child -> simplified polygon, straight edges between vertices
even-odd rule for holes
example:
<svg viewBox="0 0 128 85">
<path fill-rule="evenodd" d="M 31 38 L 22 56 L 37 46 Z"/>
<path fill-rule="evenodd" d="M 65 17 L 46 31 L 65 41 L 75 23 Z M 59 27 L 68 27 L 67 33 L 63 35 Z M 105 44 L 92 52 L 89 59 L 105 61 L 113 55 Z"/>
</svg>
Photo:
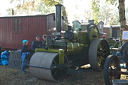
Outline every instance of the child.
<svg viewBox="0 0 128 85">
<path fill-rule="evenodd" d="M 21 49 L 22 61 L 22 66 L 21 67 L 22 73 L 25 73 L 25 69 L 27 64 L 28 64 L 28 58 L 27 58 L 30 54 L 29 50 L 27 44 L 28 46 L 28 40 L 24 40 L 22 41 L 23 45 Z"/>
</svg>

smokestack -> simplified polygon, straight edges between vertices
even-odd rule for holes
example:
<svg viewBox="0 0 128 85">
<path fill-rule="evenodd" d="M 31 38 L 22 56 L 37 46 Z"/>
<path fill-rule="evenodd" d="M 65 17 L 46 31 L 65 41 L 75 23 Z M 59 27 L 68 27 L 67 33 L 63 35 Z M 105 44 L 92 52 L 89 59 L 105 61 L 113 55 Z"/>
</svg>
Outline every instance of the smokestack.
<svg viewBox="0 0 128 85">
<path fill-rule="evenodd" d="M 57 38 L 60 39 L 61 37 L 61 6 L 63 5 L 60 4 L 55 5 L 56 7 L 56 26 L 57 34 Z M 59 34 L 58 35 L 58 33 L 59 33 Z"/>
<path fill-rule="evenodd" d="M 12 8 L 12 15 L 14 15 L 14 10 Z"/>
</svg>

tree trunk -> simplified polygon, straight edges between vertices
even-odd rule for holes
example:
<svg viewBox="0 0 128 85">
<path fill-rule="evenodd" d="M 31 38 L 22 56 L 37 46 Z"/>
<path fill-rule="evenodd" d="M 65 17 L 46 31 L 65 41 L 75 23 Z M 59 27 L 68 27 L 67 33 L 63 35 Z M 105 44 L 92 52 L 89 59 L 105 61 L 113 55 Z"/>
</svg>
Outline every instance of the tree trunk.
<svg viewBox="0 0 128 85">
<path fill-rule="evenodd" d="M 120 28 L 121 31 L 125 29 L 126 25 L 125 10 L 125 0 L 119 0 L 119 15 L 121 30 Z"/>
<path fill-rule="evenodd" d="M 119 15 L 120 23 L 121 29 L 120 27 L 121 32 L 120 34 L 122 37 L 122 29 L 123 31 L 126 27 L 126 23 L 125 12 L 125 0 L 119 0 Z M 126 42 L 124 41 L 121 43 L 124 44 Z"/>
</svg>

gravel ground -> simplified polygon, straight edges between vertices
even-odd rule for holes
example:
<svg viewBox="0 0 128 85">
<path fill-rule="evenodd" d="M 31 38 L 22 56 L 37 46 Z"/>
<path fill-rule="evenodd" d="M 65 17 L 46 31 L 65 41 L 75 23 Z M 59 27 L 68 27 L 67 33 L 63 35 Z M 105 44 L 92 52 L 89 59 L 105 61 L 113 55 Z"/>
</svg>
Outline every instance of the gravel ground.
<svg viewBox="0 0 128 85">
<path fill-rule="evenodd" d="M 105 85 L 104 82 L 103 76 L 103 72 L 97 72 L 93 70 L 90 68 L 84 68 L 76 70 L 72 68 L 73 69 L 70 69 L 68 74 L 66 78 L 63 80 L 59 82 L 54 82 L 43 80 L 38 79 L 33 77 L 29 72 L 29 69 L 26 70 L 28 71 L 24 74 L 22 74 L 20 69 L 11 69 L 6 66 L 0 66 L 0 85 Z"/>
</svg>

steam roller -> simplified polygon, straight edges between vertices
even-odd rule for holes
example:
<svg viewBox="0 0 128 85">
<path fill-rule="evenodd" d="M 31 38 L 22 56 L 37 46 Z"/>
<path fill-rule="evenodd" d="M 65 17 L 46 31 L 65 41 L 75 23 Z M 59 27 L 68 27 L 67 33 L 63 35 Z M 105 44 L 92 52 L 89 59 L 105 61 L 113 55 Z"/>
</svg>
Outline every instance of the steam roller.
<svg viewBox="0 0 128 85">
<path fill-rule="evenodd" d="M 67 67 L 62 67 L 58 68 L 54 65 L 59 65 L 59 64 L 58 60 L 59 62 L 59 56 L 58 58 L 59 54 L 58 53 L 54 53 L 42 52 L 36 52 L 32 57 L 30 63 L 30 64 L 39 66 L 41 66 L 36 68 L 30 67 L 30 70 L 33 76 L 34 75 L 36 78 L 50 80 L 55 81 L 61 79 L 61 76 L 62 78 L 66 76 L 68 69 Z M 66 57 L 63 63 L 67 63 L 68 61 Z"/>
<path fill-rule="evenodd" d="M 99 71 L 103 69 L 104 63 L 106 58 L 110 53 L 109 46 L 106 40 L 104 39 L 100 39 L 100 35 L 99 31 L 97 27 L 94 23 L 88 23 L 83 25 L 79 28 L 74 25 L 73 27 L 68 25 L 64 26 L 66 27 L 66 31 L 63 33 L 61 33 L 61 6 L 63 5 L 57 4 L 56 7 L 56 32 L 51 35 L 46 35 L 45 48 L 38 48 L 35 50 L 35 54 L 31 57 L 29 65 L 30 72 L 33 76 L 37 78 L 42 79 L 53 81 L 57 81 L 61 80 L 65 78 L 70 68 L 70 67 L 77 66 L 82 66 L 86 64 L 90 64 L 92 69 L 98 70 Z"/>
</svg>

